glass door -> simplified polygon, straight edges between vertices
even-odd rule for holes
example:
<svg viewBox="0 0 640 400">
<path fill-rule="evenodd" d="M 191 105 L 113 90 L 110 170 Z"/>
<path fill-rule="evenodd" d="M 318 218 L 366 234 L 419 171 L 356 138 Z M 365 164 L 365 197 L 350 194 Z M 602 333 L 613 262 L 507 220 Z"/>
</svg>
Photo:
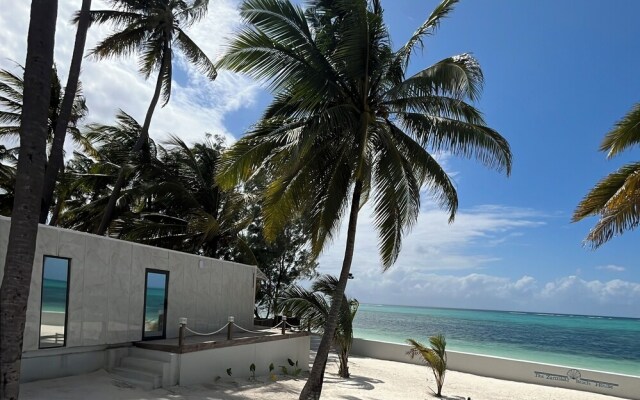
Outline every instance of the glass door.
<svg viewBox="0 0 640 400">
<path fill-rule="evenodd" d="M 159 270 L 147 269 L 145 277 L 144 319 L 143 324 L 143 340 L 150 339 L 164 339 L 166 334 L 167 295 L 169 272 Z"/>
</svg>

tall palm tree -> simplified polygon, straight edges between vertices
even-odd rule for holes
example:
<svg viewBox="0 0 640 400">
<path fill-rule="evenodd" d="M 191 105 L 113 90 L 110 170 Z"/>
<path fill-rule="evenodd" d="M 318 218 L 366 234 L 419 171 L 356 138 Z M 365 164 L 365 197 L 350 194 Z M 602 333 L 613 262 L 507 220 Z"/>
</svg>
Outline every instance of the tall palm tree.
<svg viewBox="0 0 640 400">
<path fill-rule="evenodd" d="M 74 94 L 76 93 L 80 85 L 79 79 L 87 33 L 90 23 L 90 16 L 91 0 L 82 0 L 81 10 L 76 15 L 75 20 L 78 26 L 64 95 L 60 107 L 53 137 L 47 165 L 45 171 L 45 176 L 40 217 L 40 223 L 46 223 L 53 198 L 55 186 L 58 176 L 64 162 L 64 144 L 69 123 L 74 120 L 75 98 Z"/>
<path fill-rule="evenodd" d="M 412 54 L 425 35 L 433 33 L 442 18 L 452 10 L 455 0 L 444 0 L 403 47 L 393 51 L 379 0 L 311 0 L 306 12 L 285 0 L 245 0 L 240 11 L 247 25 L 232 42 L 218 66 L 246 74 L 269 84 L 275 98 L 258 123 L 229 150 L 220 184 L 231 186 L 250 177 L 258 170 L 265 169 L 276 178 L 264 195 L 265 231 L 273 238 L 293 213 L 307 209 L 312 250 L 318 254 L 334 235 L 348 210 L 348 227 L 344 259 L 331 310 L 311 373 L 299 398 L 319 398 L 321 391 L 324 371 L 352 261 L 359 210 L 371 197 L 382 265 L 385 271 L 395 262 L 400 250 L 402 236 L 415 222 L 419 213 L 421 188 L 425 187 L 433 193 L 438 204 L 448 210 L 452 222 L 458 206 L 456 190 L 451 180 L 429 151 L 447 151 L 456 155 L 476 158 L 485 165 L 510 173 L 511 155 L 507 141 L 494 130 L 486 126 L 480 112 L 467 102 L 476 100 L 481 92 L 483 77 L 479 64 L 468 53 L 447 58 L 409 77 L 405 74 Z"/>
<path fill-rule="evenodd" d="M 90 148 L 90 144 L 78 129 L 78 124 L 87 114 L 86 102 L 79 84 L 72 88 L 73 92 L 63 90 L 55 66 L 51 70 L 51 91 L 49 99 L 47 142 L 50 146 L 47 165 L 56 158 L 56 151 L 60 152 L 59 156 L 64 158 L 64 152 L 62 147 L 56 150 L 56 141 L 54 132 L 60 127 L 61 106 L 64 98 L 70 97 L 72 100 L 70 114 L 66 119 L 63 136 L 69 135 L 76 146 L 86 151 Z M 24 70 L 23 66 L 17 65 L 18 69 L 23 73 L 17 74 L 8 70 L 0 70 L 0 124 L 0 138 L 10 142 L 19 137 L 20 126 L 23 104 L 25 82 L 23 78 Z M 2 208 L 5 215 L 11 215 L 12 200 L 7 208 Z M 14 192 L 10 190 L 4 190 L 8 193 L 0 194 L 4 199 L 8 199 L 7 194 Z M 40 223 L 46 222 L 46 217 L 43 221 L 41 216 Z"/>
<path fill-rule="evenodd" d="M 584 241 L 593 248 L 597 248 L 611 239 L 615 236 L 636 228 L 640 225 L 640 162 L 634 162 L 625 165 L 615 172 L 610 174 L 601 180 L 583 199 L 574 212 L 572 222 L 576 222 L 590 216 L 599 216 L 599 220 Z M 607 152 L 607 157 L 611 159 L 623 151 L 640 144 L 640 103 L 636 103 L 632 108 L 615 126 L 605 137 L 600 147 L 600 151 Z"/>
<path fill-rule="evenodd" d="M 113 26 L 117 31 L 104 39 L 92 50 L 92 54 L 98 59 L 131 55 L 136 54 L 140 55 L 140 72 L 147 78 L 157 70 L 156 86 L 142 126 L 141 134 L 132 149 L 133 154 L 140 152 L 148 141 L 151 119 L 161 94 L 163 98 L 162 106 L 166 105 L 170 99 L 172 78 L 172 58 L 175 50 L 178 50 L 209 79 L 214 80 L 217 75 L 216 68 L 206 55 L 184 31 L 206 15 L 209 0 L 196 0 L 189 2 L 182 0 L 109 0 L 114 10 L 101 10 L 91 11 L 91 18 L 94 23 L 100 24 L 107 23 Z M 113 214 L 120 191 L 125 181 L 126 172 L 123 166 L 120 170 L 111 195 L 96 233 L 101 235 L 105 233 L 113 218 Z"/>
<path fill-rule="evenodd" d="M 10 216 L 14 201 L 15 189 L 16 171 L 18 160 L 19 147 L 9 148 L 3 145 L 0 145 L 0 215 Z"/>
<path fill-rule="evenodd" d="M 308 326 L 316 332 L 323 332 L 330 311 L 331 301 L 338 285 L 338 279 L 329 275 L 323 275 L 314 280 L 310 291 L 298 285 L 294 285 L 286 289 L 279 300 L 278 311 L 301 318 L 301 325 Z M 333 344 L 337 349 L 339 360 L 339 375 L 344 378 L 349 378 L 348 360 L 353 340 L 353 322 L 360 303 L 355 299 L 348 298 L 343 295 L 337 326 L 333 338 Z"/>
<path fill-rule="evenodd" d="M 408 344 L 411 346 L 409 351 L 407 353 L 412 360 L 415 356 L 419 356 L 424 364 L 431 368 L 435 378 L 437 391 L 433 391 L 436 397 L 442 397 L 441 393 L 445 378 L 447 366 L 446 341 L 444 335 L 440 334 L 429 338 L 430 348 L 421 343 L 413 339 L 407 339 Z"/>
<path fill-rule="evenodd" d="M 17 167 L 14 205 L 5 261 L 5 269 L 0 290 L 0 399 L 18 399 L 23 338 L 32 271 L 37 237 L 38 221 L 46 155 L 47 124 L 52 73 L 54 42 L 58 2 L 54 0 L 32 0 L 31 6 L 24 79 L 25 83 L 20 132 L 20 149 Z"/>
</svg>

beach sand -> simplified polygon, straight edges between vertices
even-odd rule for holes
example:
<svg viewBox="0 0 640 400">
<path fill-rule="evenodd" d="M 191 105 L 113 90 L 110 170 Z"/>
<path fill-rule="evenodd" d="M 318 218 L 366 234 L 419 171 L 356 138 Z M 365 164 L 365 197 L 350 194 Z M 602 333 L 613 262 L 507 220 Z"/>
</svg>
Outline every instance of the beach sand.
<svg viewBox="0 0 640 400">
<path fill-rule="evenodd" d="M 258 382 L 249 382 L 247 378 L 225 378 L 206 384 L 146 391 L 130 386 L 104 371 L 98 371 L 85 375 L 28 383 L 21 385 L 21 399 L 74 400 L 92 399 L 97 400 L 121 399 L 126 400 L 140 399 L 151 400 L 240 400 L 275 400 L 296 399 L 305 382 L 305 378 L 280 377 L 276 382 L 271 382 L 268 377 L 257 377 Z M 324 383 L 322 399 L 373 400 L 393 400 L 434 399 L 428 387 L 434 387 L 434 380 L 430 370 L 424 366 L 352 356 L 350 358 L 351 379 L 338 378 L 336 357 L 332 356 L 328 365 Z M 616 397 L 558 388 L 486 378 L 448 370 L 443 391 L 444 399 L 457 400 L 470 398 L 474 400 L 612 400 Z"/>
</svg>

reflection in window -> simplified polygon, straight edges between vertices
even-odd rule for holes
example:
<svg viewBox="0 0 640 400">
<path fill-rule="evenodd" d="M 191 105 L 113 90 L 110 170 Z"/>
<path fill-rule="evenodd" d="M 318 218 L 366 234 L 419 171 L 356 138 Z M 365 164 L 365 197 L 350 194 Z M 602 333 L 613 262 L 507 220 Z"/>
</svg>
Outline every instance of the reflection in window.
<svg viewBox="0 0 640 400">
<path fill-rule="evenodd" d="M 47 256 L 44 257 L 42 288 L 40 330 L 40 348 L 60 347 L 65 346 L 66 318 L 68 302 L 69 270 L 69 259 Z"/>
<path fill-rule="evenodd" d="M 163 338 L 165 335 L 165 327 L 167 288 L 168 272 L 162 271 L 146 270 L 146 277 L 145 302 L 144 327 L 143 338 Z"/>
</svg>

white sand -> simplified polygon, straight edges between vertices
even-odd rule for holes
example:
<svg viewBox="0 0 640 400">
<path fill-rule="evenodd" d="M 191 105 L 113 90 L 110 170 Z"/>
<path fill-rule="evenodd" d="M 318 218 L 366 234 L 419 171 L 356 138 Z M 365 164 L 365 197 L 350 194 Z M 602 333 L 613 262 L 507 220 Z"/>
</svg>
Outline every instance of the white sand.
<svg viewBox="0 0 640 400">
<path fill-rule="evenodd" d="M 21 385 L 21 399 L 74 400 L 106 400 L 119 399 L 134 400 L 203 400 L 226 399 L 230 400 L 251 399 L 273 400 L 296 399 L 305 382 L 304 378 L 297 379 L 282 377 L 274 383 L 266 377 L 258 377 L 258 382 L 249 382 L 247 378 L 223 379 L 215 383 L 146 391 L 132 387 L 104 371 L 84 375 L 29 383 Z M 358 400 L 378 399 L 383 400 L 395 399 L 406 400 L 434 398 L 428 387 L 433 387 L 434 381 L 430 370 L 423 366 L 352 356 L 349 361 L 352 378 L 345 380 L 337 376 L 337 365 L 335 357 L 331 357 L 325 377 L 322 399 Z M 443 393 L 445 399 L 458 400 L 470 398 L 474 400 L 612 400 L 616 397 L 558 388 L 506 381 L 449 371 L 446 378 Z"/>
</svg>

